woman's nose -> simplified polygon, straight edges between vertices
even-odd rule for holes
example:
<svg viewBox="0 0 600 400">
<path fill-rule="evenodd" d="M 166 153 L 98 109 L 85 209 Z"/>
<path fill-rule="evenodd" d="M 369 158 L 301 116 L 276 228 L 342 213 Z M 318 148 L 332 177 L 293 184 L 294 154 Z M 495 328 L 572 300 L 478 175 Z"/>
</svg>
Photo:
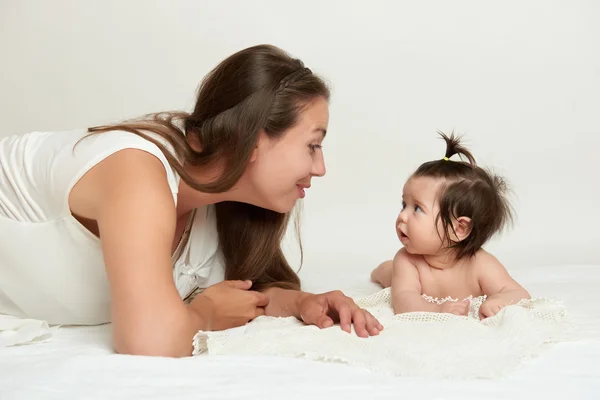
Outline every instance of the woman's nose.
<svg viewBox="0 0 600 400">
<path fill-rule="evenodd" d="M 313 162 L 311 174 L 314 176 L 323 177 L 326 173 L 326 169 L 324 159 L 324 157 L 321 150 L 319 153 Z"/>
</svg>

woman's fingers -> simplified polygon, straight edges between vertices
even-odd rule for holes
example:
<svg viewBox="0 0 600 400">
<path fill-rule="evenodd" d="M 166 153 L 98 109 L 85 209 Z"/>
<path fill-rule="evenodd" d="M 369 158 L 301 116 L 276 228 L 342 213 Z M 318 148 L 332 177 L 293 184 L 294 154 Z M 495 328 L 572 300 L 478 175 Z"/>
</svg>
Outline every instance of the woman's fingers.
<svg viewBox="0 0 600 400">
<path fill-rule="evenodd" d="M 254 318 L 256 318 L 260 316 L 264 316 L 265 314 L 265 308 L 263 307 L 256 307 L 255 311 L 255 315 Z"/>
<path fill-rule="evenodd" d="M 253 292 L 255 295 L 256 301 L 256 305 L 259 307 L 266 307 L 269 303 L 269 298 L 266 294 L 259 292 Z"/>
<path fill-rule="evenodd" d="M 370 334 L 367 329 L 367 320 L 365 316 L 365 311 L 357 307 L 356 307 L 353 313 L 353 322 L 355 331 L 359 337 L 367 338 Z"/>
<path fill-rule="evenodd" d="M 220 283 L 227 286 L 228 286 L 232 288 L 244 290 L 248 290 L 252 286 L 252 282 L 248 280 L 246 281 L 234 280 L 230 280 L 228 281 L 224 281 Z"/>
<path fill-rule="evenodd" d="M 375 317 L 369 312 L 365 310 L 366 311 L 364 311 L 367 322 L 367 329 L 370 335 L 373 336 L 378 335 L 383 328 L 383 327 Z"/>
<path fill-rule="evenodd" d="M 351 332 L 351 325 L 353 321 L 353 314 L 349 305 L 343 302 L 339 302 L 336 306 L 337 312 L 339 316 L 340 323 L 341 329 L 349 333 Z"/>
</svg>

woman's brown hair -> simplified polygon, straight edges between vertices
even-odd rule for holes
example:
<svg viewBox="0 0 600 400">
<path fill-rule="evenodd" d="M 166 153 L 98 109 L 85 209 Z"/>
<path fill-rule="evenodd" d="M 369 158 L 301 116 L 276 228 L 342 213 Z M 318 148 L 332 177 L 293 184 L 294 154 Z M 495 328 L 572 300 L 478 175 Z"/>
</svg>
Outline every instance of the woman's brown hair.
<svg viewBox="0 0 600 400">
<path fill-rule="evenodd" d="M 439 131 L 446 144 L 446 150 L 444 158 L 424 163 L 414 172 L 413 177 L 429 177 L 445 180 L 438 194 L 440 211 L 436 218 L 436 226 L 441 219 L 444 234 L 444 238 L 451 248 L 455 249 L 457 259 L 474 256 L 479 249 L 493 236 L 504 228 L 512 220 L 513 214 L 510 204 L 506 196 L 507 190 L 507 184 L 503 178 L 478 166 L 471 152 L 462 145 L 459 138 L 452 134 L 448 136 Z M 471 231 L 468 237 L 458 242 L 453 241 L 453 221 L 462 216 L 470 218 L 471 222 Z M 449 159 L 454 155 L 464 157 L 468 161 L 453 161 Z"/>
<path fill-rule="evenodd" d="M 240 51 L 223 60 L 202 80 L 194 109 L 191 113 L 173 112 L 155 114 L 140 120 L 89 128 L 89 132 L 94 133 L 121 130 L 136 134 L 157 145 L 184 182 L 198 191 L 216 193 L 227 191 L 240 179 L 247 166 L 261 131 L 275 139 L 295 125 L 305 106 L 319 96 L 329 100 L 329 90 L 326 84 L 299 60 L 291 57 L 279 48 L 269 45 L 258 45 Z M 287 261 L 281 249 L 281 244 L 291 213 L 282 214 L 245 203 L 233 202 L 222 202 L 215 205 L 219 243 L 225 262 L 225 279 L 253 280 L 253 289 L 260 290 L 273 286 L 294 289 L 300 289 L 299 278 Z M 224 166 L 225 167 L 221 176 L 212 182 L 197 182 L 183 166 L 200 167 Z M 161 142 L 147 133 L 158 135 L 173 147 L 174 155 Z M 196 152 L 189 144 L 190 139 L 198 143 L 201 150 Z"/>
</svg>

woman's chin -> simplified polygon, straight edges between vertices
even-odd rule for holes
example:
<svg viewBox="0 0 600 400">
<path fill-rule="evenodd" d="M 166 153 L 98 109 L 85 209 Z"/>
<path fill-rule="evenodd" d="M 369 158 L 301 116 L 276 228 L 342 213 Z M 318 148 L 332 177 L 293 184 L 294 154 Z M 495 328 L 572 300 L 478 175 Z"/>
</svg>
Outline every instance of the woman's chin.
<svg viewBox="0 0 600 400">
<path fill-rule="evenodd" d="M 286 199 L 282 199 L 279 201 L 274 201 L 270 202 L 266 201 L 255 204 L 256 206 L 276 212 L 281 214 L 285 214 L 291 212 L 294 208 L 296 204 L 298 199 L 292 199 L 294 200 Z"/>
<path fill-rule="evenodd" d="M 284 214 L 292 211 L 298 202 L 298 200 L 294 200 L 291 204 L 289 203 L 283 205 L 277 209 L 272 210 L 283 214 Z"/>
</svg>

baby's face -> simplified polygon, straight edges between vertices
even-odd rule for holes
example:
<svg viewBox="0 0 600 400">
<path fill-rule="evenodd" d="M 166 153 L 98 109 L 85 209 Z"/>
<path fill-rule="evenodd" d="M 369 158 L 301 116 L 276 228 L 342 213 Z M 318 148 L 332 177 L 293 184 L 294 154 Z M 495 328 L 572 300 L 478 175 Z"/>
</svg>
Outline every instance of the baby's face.
<svg viewBox="0 0 600 400">
<path fill-rule="evenodd" d="M 436 199 L 442 180 L 426 177 L 413 177 L 406 182 L 403 191 L 403 207 L 396 221 L 396 228 L 399 239 L 406 249 L 410 254 L 431 255 L 438 253 L 442 246 L 442 240 L 440 239 L 441 225 L 437 227 L 435 221 L 436 216 L 439 212 L 439 205 Z"/>
</svg>

